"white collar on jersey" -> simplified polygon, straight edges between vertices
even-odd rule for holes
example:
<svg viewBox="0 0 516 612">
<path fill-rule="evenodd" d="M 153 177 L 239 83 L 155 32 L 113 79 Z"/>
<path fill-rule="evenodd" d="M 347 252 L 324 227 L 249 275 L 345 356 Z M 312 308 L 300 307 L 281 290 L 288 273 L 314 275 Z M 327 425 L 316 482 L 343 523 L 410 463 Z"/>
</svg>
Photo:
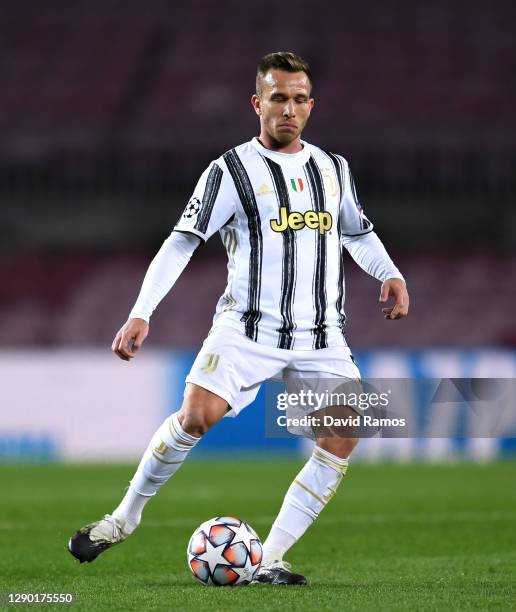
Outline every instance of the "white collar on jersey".
<svg viewBox="0 0 516 612">
<path fill-rule="evenodd" d="M 289 159 L 294 162 L 303 164 L 307 162 L 311 154 L 309 143 L 302 140 L 300 141 L 304 148 L 300 151 L 295 153 L 284 153 L 268 149 L 261 144 L 257 137 L 254 137 L 251 141 L 252 146 L 262 155 L 264 155 L 276 161 L 288 162 Z"/>
</svg>

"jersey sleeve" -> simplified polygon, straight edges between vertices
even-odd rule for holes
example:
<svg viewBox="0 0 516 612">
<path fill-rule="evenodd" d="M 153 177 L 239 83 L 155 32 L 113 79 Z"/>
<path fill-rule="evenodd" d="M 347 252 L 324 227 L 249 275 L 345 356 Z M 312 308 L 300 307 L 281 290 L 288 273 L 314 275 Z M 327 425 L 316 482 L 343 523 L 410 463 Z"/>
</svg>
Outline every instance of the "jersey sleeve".
<svg viewBox="0 0 516 612">
<path fill-rule="evenodd" d="M 357 193 L 352 174 L 348 163 L 344 159 L 343 170 L 342 195 L 340 209 L 340 231 L 341 237 L 350 237 L 357 236 L 368 233 L 373 230 L 373 224 L 365 215 L 358 199 Z"/>
<path fill-rule="evenodd" d="M 236 190 L 227 170 L 224 170 L 222 165 L 215 161 L 203 172 L 185 209 L 173 230 L 193 234 L 206 241 L 226 223 L 234 215 L 236 208 Z"/>
</svg>

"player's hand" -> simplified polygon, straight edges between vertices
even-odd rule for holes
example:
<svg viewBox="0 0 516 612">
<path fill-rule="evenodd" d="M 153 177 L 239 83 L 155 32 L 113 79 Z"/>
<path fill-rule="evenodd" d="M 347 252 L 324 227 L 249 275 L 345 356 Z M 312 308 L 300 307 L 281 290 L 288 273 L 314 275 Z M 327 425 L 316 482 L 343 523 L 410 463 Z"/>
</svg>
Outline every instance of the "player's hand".
<svg viewBox="0 0 516 612">
<path fill-rule="evenodd" d="M 138 318 L 130 318 L 117 333 L 112 344 L 112 351 L 123 360 L 128 361 L 133 358 L 141 347 L 149 331 L 149 325 L 145 320 Z"/>
<path fill-rule="evenodd" d="M 395 305 L 392 307 L 381 308 L 386 319 L 398 319 L 407 316 L 409 308 L 409 297 L 405 283 L 402 279 L 396 278 L 391 278 L 383 282 L 379 300 L 381 303 L 385 303 L 391 297 L 395 297 Z"/>
</svg>

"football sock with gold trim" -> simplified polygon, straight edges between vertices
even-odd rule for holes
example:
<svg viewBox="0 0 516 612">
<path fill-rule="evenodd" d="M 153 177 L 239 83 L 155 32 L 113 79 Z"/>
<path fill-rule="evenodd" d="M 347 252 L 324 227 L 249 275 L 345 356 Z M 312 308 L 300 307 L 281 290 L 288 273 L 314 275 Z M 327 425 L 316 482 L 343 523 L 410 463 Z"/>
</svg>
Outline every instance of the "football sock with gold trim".
<svg viewBox="0 0 516 612">
<path fill-rule="evenodd" d="M 136 472 L 123 499 L 112 515 L 124 523 L 124 532 L 131 533 L 138 526 L 144 506 L 180 467 L 190 451 L 200 439 L 185 432 L 179 422 L 178 415 L 175 413 L 168 417 L 155 433 L 141 460 Z"/>
<path fill-rule="evenodd" d="M 283 556 L 291 547 L 306 531 L 333 496 L 348 466 L 348 460 L 336 456 L 316 446 L 312 455 L 295 479 L 288 490 L 279 513 L 263 546 L 263 565 L 282 560 Z"/>
</svg>

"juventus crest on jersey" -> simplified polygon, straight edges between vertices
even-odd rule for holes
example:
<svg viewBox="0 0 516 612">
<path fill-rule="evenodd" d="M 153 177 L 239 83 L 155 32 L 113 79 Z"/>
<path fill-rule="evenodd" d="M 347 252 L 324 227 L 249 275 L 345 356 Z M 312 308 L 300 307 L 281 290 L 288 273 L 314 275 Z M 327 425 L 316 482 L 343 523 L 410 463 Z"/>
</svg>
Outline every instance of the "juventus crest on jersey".
<svg viewBox="0 0 516 612">
<path fill-rule="evenodd" d="M 302 151 L 294 154 L 280 153 L 265 149 L 256 138 L 231 150 L 212 163 L 201 177 L 175 230 L 192 233 L 205 240 L 219 230 L 229 258 L 227 288 L 218 302 L 213 326 L 226 325 L 242 330 L 252 340 L 285 349 L 317 349 L 344 344 L 344 284 L 341 237 L 361 235 L 372 230 L 372 224 L 363 213 L 358 201 L 351 173 L 345 159 L 304 142 Z"/>
</svg>

